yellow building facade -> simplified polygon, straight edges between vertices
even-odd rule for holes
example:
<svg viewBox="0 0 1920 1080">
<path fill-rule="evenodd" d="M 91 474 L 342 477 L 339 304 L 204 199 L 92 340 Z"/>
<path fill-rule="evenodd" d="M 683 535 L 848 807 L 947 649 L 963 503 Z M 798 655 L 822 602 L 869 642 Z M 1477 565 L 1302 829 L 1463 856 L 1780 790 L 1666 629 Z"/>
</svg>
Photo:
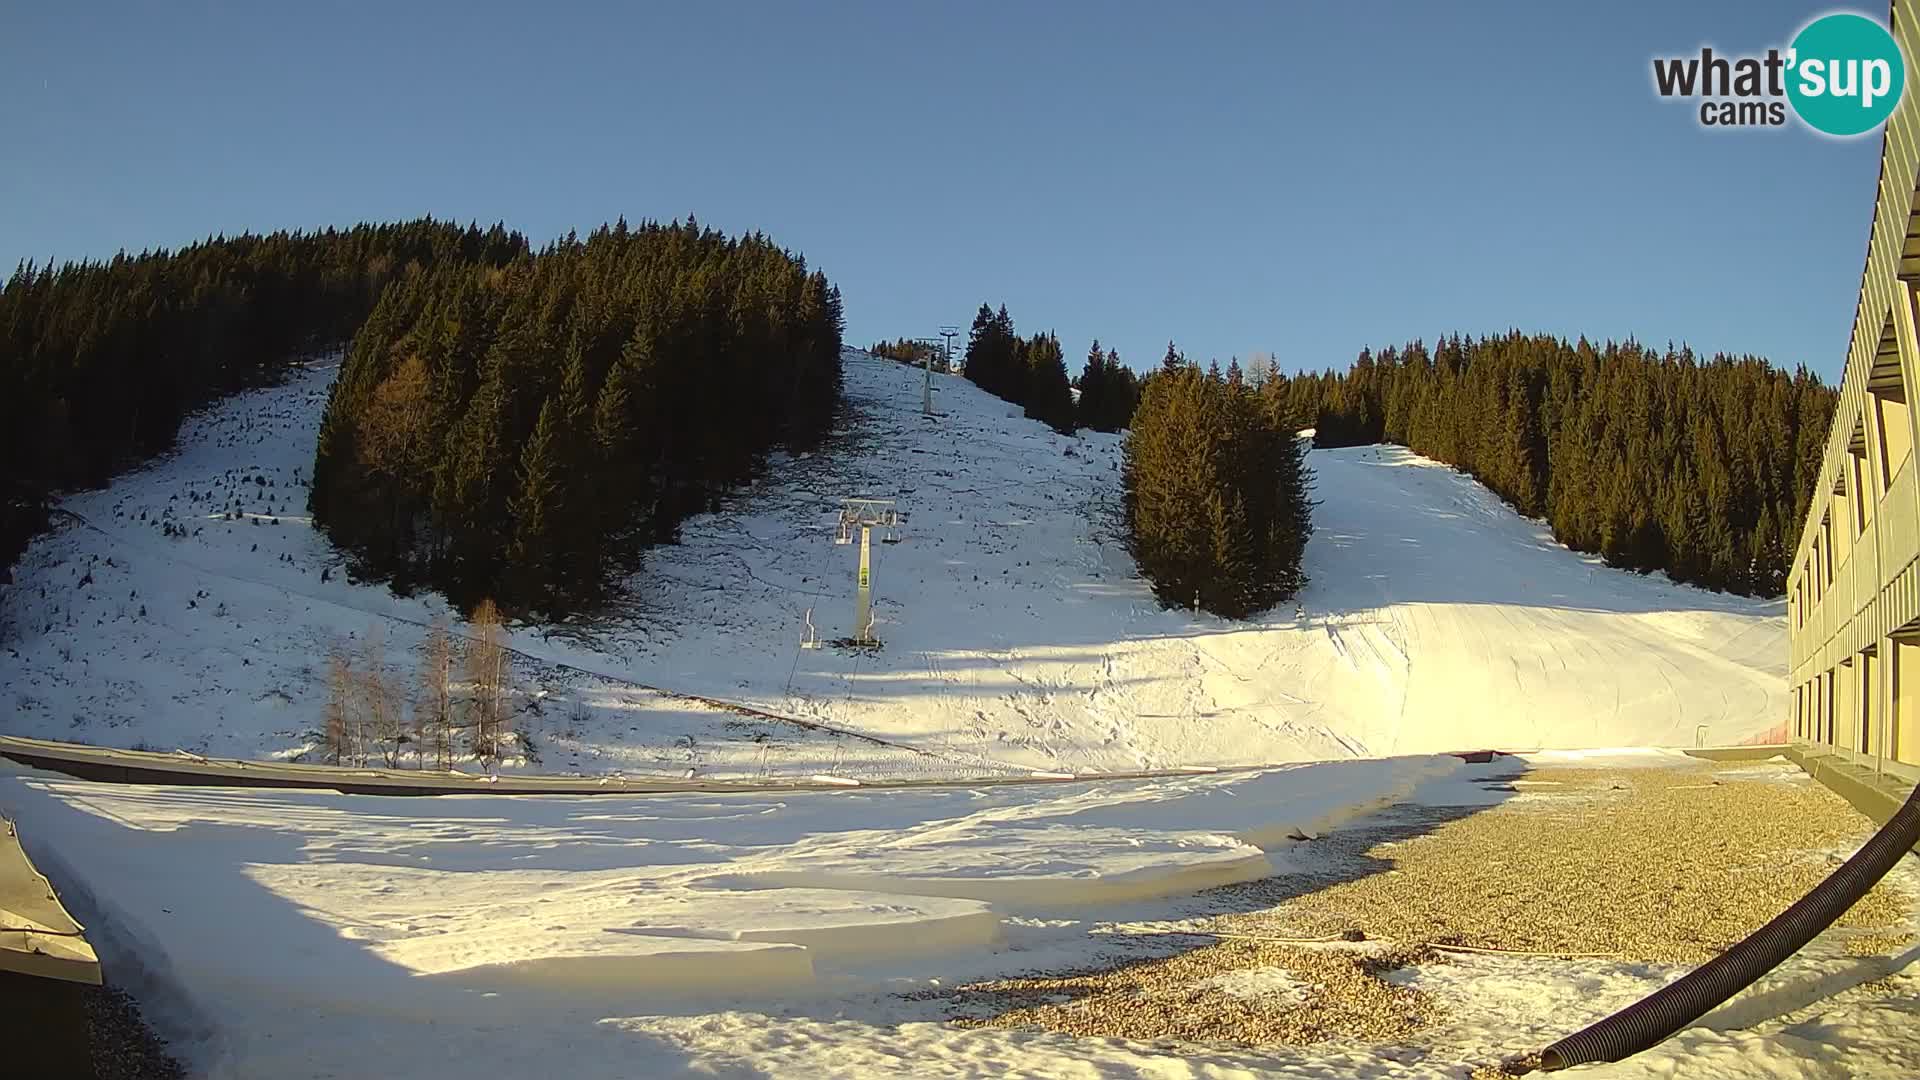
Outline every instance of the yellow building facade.
<svg viewBox="0 0 1920 1080">
<path fill-rule="evenodd" d="M 1790 731 L 1793 741 L 1920 781 L 1920 480 L 1916 480 L 1914 403 L 1920 396 L 1920 205 L 1920 115 L 1911 86 L 1885 126 L 1879 183 L 1856 317 L 1836 412 L 1788 582 L 1791 706 Z M 1893 5 L 1890 27 L 1909 60 L 1920 55 L 1920 0 L 1901 0 Z"/>
</svg>

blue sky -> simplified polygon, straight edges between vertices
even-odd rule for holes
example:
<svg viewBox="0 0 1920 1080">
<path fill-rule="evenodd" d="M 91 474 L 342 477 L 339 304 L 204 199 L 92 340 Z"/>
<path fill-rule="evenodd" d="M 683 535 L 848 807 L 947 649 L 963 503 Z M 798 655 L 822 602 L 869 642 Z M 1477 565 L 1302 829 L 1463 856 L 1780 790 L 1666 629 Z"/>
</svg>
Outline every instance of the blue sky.
<svg viewBox="0 0 1920 1080">
<path fill-rule="evenodd" d="M 1170 336 L 1197 358 L 1271 350 L 1287 367 L 1345 365 L 1361 345 L 1511 327 L 1753 352 L 1836 376 L 1850 328 L 1877 176 L 1879 137 L 1832 142 L 1799 127 L 1715 133 L 1651 90 L 1651 56 L 1780 46 L 1823 5 L 1760 2 L 1671 4 L 888 3 L 413 4 L 12 4 L 0 21 L 0 260 L 95 257 L 224 232 L 432 215 L 510 224 L 539 241 L 615 218 L 697 216 L 729 232 L 760 227 L 825 269 L 846 293 L 850 341 L 933 333 L 941 323 L 966 323 L 981 300 L 1007 303 L 1021 331 L 1057 329 L 1075 366 L 1094 335 L 1139 367 L 1155 362 Z"/>
</svg>

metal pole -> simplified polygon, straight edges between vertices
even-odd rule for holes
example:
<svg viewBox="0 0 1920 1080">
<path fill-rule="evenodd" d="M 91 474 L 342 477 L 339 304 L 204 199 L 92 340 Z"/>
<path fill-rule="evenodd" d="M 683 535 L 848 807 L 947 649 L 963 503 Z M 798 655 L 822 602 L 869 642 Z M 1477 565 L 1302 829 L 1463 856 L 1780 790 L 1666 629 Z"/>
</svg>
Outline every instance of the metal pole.
<svg viewBox="0 0 1920 1080">
<path fill-rule="evenodd" d="M 1876 757 L 1876 774 L 1884 773 L 1891 714 L 1895 705 L 1894 654 L 1899 647 L 1897 642 L 1889 636 L 1877 642 L 1875 670 L 1877 684 L 1874 690 L 1879 706 L 1874 717 L 1877 729 L 1874 734 Z"/>
<path fill-rule="evenodd" d="M 865 644 L 873 642 L 870 632 L 870 539 L 871 525 L 862 522 L 861 530 L 860 557 L 857 585 L 856 613 L 854 627 L 854 640 L 858 643 Z"/>
<path fill-rule="evenodd" d="M 940 332 L 945 344 L 943 355 L 946 373 L 952 374 L 952 364 L 953 340 L 960 330 L 957 326 L 942 326 Z"/>
</svg>

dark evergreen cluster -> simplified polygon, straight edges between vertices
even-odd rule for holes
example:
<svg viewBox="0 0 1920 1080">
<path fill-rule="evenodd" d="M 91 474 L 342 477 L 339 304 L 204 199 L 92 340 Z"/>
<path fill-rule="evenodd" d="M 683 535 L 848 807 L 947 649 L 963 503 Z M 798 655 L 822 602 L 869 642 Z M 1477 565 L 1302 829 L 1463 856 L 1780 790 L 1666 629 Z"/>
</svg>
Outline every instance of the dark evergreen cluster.
<svg viewBox="0 0 1920 1080">
<path fill-rule="evenodd" d="M 1170 345 L 1168 363 L 1145 379 L 1124 447 L 1123 498 L 1130 552 L 1161 603 L 1174 607 L 1195 606 L 1225 617 L 1244 618 L 1269 608 L 1297 592 L 1307 582 L 1301 564 L 1311 529 L 1310 477 L 1292 417 L 1278 413 L 1248 385 L 1187 364 Z"/>
<path fill-rule="evenodd" d="M 943 346 L 926 342 L 907 339 L 903 337 L 890 342 L 885 341 L 876 343 L 867 350 L 872 355 L 919 367 L 931 359 L 937 369 L 942 362 Z"/>
<path fill-rule="evenodd" d="M 824 276 L 758 233 L 735 239 L 689 223 L 628 225 L 624 221 L 495 267 L 450 264 L 406 276 L 389 287 L 356 335 L 322 420 L 310 502 L 316 523 L 369 574 L 404 587 L 425 583 L 463 604 L 491 595 L 506 608 L 555 616 L 591 607 L 649 543 L 671 539 L 684 516 L 710 508 L 721 493 L 752 475 L 770 449 L 815 447 L 830 426 L 840 392 L 841 300 Z"/>
<path fill-rule="evenodd" d="M 971 327 L 964 363 L 964 375 L 981 388 L 1009 402 L 1023 406 L 1026 416 L 1043 421 L 1061 433 L 1071 434 L 1076 428 L 1075 406 L 1058 336 L 1048 332 L 1029 338 L 1018 337 L 1004 304 L 997 313 L 983 303 Z"/>
<path fill-rule="evenodd" d="M 1109 349 L 1103 352 L 1097 338 L 1092 343 L 1083 368 L 1076 381 L 1078 391 L 1077 414 L 1079 426 L 1110 433 L 1122 430 L 1129 426 L 1140 396 L 1140 380 L 1136 374 L 1122 363 L 1116 351 Z"/>
<path fill-rule="evenodd" d="M 1026 416 L 1047 424 L 1059 433 L 1072 434 L 1077 426 L 1076 406 L 1064 359 L 1064 354 L 1057 336 L 1050 332 L 1033 337 L 1026 342 L 1027 396 L 1023 403 Z"/>
<path fill-rule="evenodd" d="M 117 256 L 109 261 L 19 267 L 0 292 L 0 439 L 7 464 L 0 476 L 0 566 L 9 566 L 44 521 L 46 500 L 56 491 L 102 484 L 117 471 L 169 448 L 186 412 L 272 375 L 290 358 L 345 343 L 392 279 L 412 265 L 433 266 L 445 262 L 499 264 L 526 250 L 525 239 L 497 225 L 487 231 L 424 219 L 408 223 L 214 238 L 180 249 Z"/>
<path fill-rule="evenodd" d="M 1349 371 L 1274 379 L 1285 408 L 1315 424 L 1319 446 L 1394 442 L 1467 472 L 1527 516 L 1546 519 L 1558 539 L 1574 550 L 1597 553 L 1617 567 L 1665 571 L 1676 580 L 1749 595 L 1781 594 L 1837 396 L 1802 367 L 1790 374 L 1751 356 L 1700 358 L 1684 347 L 1652 350 L 1633 342 L 1600 344 L 1516 333 L 1481 339 L 1448 337 L 1430 351 L 1420 343 L 1361 354 Z"/>
</svg>

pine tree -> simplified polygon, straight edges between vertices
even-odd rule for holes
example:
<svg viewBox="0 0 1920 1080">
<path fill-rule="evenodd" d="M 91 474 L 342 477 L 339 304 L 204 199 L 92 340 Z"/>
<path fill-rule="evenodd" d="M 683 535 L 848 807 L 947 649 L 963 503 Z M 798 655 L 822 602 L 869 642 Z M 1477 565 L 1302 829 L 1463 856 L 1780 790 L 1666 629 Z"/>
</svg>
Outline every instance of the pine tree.
<svg viewBox="0 0 1920 1080">
<path fill-rule="evenodd" d="M 991 370 L 994 358 L 993 354 L 994 318 L 993 311 L 986 303 L 982 303 L 970 328 L 967 346 L 963 356 L 963 373 L 966 378 L 990 393 L 995 374 Z"/>
<path fill-rule="evenodd" d="M 602 507 L 601 532 L 619 549 L 634 523 L 651 517 L 652 510 L 646 465 L 639 456 L 633 414 L 637 375 L 625 359 L 612 366 L 595 405 L 592 421 L 592 437 L 600 466 L 595 473 L 606 478 Z"/>
<path fill-rule="evenodd" d="M 1079 394 L 1076 404 L 1077 425 L 1103 431 L 1113 430 L 1106 426 L 1112 413 L 1114 388 L 1109 379 L 1105 357 L 1098 340 L 1094 338 L 1077 383 Z"/>
<path fill-rule="evenodd" d="M 1244 618 L 1275 605 L 1306 584 L 1301 564 L 1311 525 L 1310 484 L 1298 440 L 1281 430 L 1253 394 L 1185 365 L 1147 380 L 1124 447 L 1123 496 L 1130 552 L 1159 599 L 1169 607 L 1197 606 L 1226 617 Z"/>
<path fill-rule="evenodd" d="M 1129 427 L 1140 397 L 1141 380 L 1132 369 L 1123 364 L 1117 352 L 1109 348 L 1107 355 L 1107 376 L 1113 389 L 1110 409 L 1106 417 L 1106 427 L 1102 429 L 1116 431 Z"/>
<path fill-rule="evenodd" d="M 565 612 L 571 561 L 577 554 L 568 547 L 569 485 L 564 459 L 563 406 L 557 396 L 543 405 L 533 434 L 520 457 L 520 488 L 508 507 L 513 519 L 513 538 L 506 556 L 513 602 L 557 613 Z"/>
<path fill-rule="evenodd" d="M 1075 429 L 1075 407 L 1060 345 L 1056 336 L 1050 333 L 1034 336 L 1027 348 L 1026 370 L 1025 415 L 1044 422 L 1062 434 L 1072 434 Z"/>
<path fill-rule="evenodd" d="M 505 527 L 510 520 L 507 504 L 510 464 L 509 391 L 495 372 L 484 378 L 449 438 L 450 459 L 437 478 L 434 490 L 435 515 L 447 532 L 442 577 L 458 591 L 472 584 L 490 583 L 498 572 L 500 557 L 510 534 Z"/>
</svg>

